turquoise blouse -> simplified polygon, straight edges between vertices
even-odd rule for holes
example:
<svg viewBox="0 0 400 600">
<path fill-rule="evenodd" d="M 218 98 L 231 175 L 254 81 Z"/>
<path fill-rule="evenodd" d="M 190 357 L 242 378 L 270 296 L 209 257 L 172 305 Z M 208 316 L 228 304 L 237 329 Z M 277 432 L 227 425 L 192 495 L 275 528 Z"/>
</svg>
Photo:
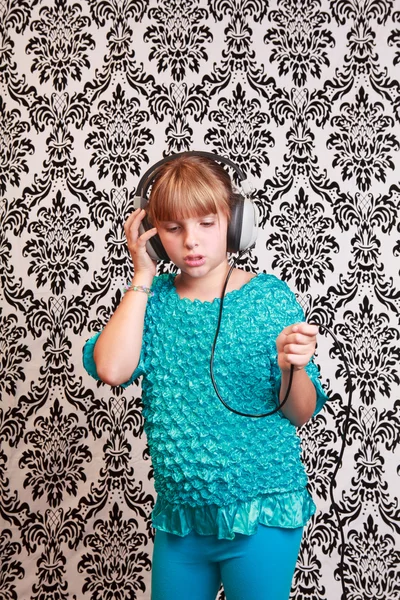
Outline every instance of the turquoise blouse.
<svg viewBox="0 0 400 600">
<path fill-rule="evenodd" d="M 157 500 L 152 516 L 153 526 L 158 529 L 183 536 L 193 530 L 202 534 L 232 539 L 236 533 L 253 534 L 259 524 L 291 528 L 303 526 L 315 511 L 315 505 L 307 490 L 307 478 L 301 459 L 301 449 L 295 426 L 279 412 L 269 417 L 255 419 L 236 415 L 224 407 L 217 397 L 210 378 L 209 365 L 220 303 L 219 298 L 210 303 L 179 298 L 174 285 L 175 274 L 166 274 L 155 278 L 152 287 L 155 295 L 149 299 L 146 312 L 141 358 L 138 366 L 126 386 L 142 375 L 142 398 L 146 432 L 154 470 L 154 478 Z M 276 406 L 280 385 L 280 371 L 277 363 L 276 338 L 285 326 L 304 320 L 304 313 L 286 283 L 269 274 L 259 274 L 238 290 L 231 291 L 225 296 L 222 322 L 215 353 L 214 374 L 221 396 L 233 407 L 242 412 L 266 412 Z M 98 379 L 93 357 L 93 350 L 99 333 L 85 344 L 83 356 L 84 365 L 89 374 Z M 311 361 L 306 369 L 317 390 L 317 413 L 326 400 L 315 364 Z"/>
</svg>

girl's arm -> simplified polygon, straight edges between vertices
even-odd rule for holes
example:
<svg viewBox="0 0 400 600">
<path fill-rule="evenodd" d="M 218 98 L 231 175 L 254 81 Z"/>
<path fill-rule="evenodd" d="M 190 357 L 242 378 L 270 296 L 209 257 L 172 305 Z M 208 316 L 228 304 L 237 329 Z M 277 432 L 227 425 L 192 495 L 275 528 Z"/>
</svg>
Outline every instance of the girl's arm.
<svg viewBox="0 0 400 600">
<path fill-rule="evenodd" d="M 315 387 L 304 368 L 308 363 L 314 354 L 316 345 L 317 326 L 304 323 L 299 323 L 285 328 L 278 337 L 276 341 L 278 356 L 278 364 L 282 374 L 280 394 L 280 402 L 284 398 L 289 382 L 291 364 L 294 368 L 292 385 L 288 400 L 282 408 L 283 413 L 295 426 L 301 426 L 311 418 L 316 408 L 316 392 Z"/>
<path fill-rule="evenodd" d="M 97 373 L 101 380 L 110 385 L 116 386 L 128 381 L 138 364 L 140 357 L 142 344 L 144 320 L 148 296 L 145 292 L 132 291 L 126 293 L 116 310 L 96 342 L 93 356 L 96 366 Z M 156 266 L 147 253 L 145 243 L 158 232 L 154 228 L 139 236 L 139 226 L 145 215 L 145 211 L 139 208 L 128 217 L 124 227 L 128 246 L 134 265 L 134 276 L 131 285 L 150 287 L 156 272 Z"/>
</svg>

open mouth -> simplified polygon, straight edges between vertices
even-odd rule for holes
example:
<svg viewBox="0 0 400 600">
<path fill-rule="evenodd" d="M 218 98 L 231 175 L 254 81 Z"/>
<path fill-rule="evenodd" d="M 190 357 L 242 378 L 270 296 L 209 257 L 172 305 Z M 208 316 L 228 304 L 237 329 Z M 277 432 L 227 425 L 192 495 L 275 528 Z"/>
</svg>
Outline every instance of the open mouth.
<svg viewBox="0 0 400 600">
<path fill-rule="evenodd" d="M 184 262 L 189 266 L 190 266 L 194 267 L 203 265 L 205 262 L 205 257 L 201 255 L 189 255 L 185 257 L 184 258 Z"/>
</svg>

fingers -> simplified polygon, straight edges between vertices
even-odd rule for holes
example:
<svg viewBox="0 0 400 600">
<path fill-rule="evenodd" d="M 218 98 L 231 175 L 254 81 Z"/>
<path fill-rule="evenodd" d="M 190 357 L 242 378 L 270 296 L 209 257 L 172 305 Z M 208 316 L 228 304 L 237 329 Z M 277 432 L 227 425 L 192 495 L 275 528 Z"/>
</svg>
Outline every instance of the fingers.
<svg viewBox="0 0 400 600">
<path fill-rule="evenodd" d="M 305 323 L 297 323 L 286 327 L 277 338 L 277 346 L 279 357 L 279 363 L 292 365 L 298 368 L 303 368 L 308 363 L 315 351 L 318 331 L 318 326 Z"/>
<path fill-rule="evenodd" d="M 135 273 L 142 271 L 150 271 L 153 273 L 155 268 L 155 264 L 148 254 L 146 247 L 148 240 L 157 234 L 157 228 L 152 228 L 145 231 L 141 228 L 141 224 L 146 214 L 145 210 L 139 208 L 130 214 L 124 225 L 124 229 L 128 247 L 130 253 L 134 264 Z"/>
<path fill-rule="evenodd" d="M 127 239 L 131 238 L 133 242 L 137 240 L 140 224 L 145 216 L 145 210 L 138 208 L 130 214 L 126 221 L 124 225 L 124 229 Z"/>
<path fill-rule="evenodd" d="M 319 330 L 318 326 L 316 325 L 309 324 L 305 322 L 301 322 L 287 326 L 282 332 L 288 335 L 292 333 L 299 333 L 308 336 L 314 337 L 318 334 Z"/>
<path fill-rule="evenodd" d="M 145 247 L 147 241 L 151 238 L 157 234 L 157 230 L 155 227 L 146 231 L 138 237 L 137 242 L 138 246 Z"/>
<path fill-rule="evenodd" d="M 306 323 L 299 323 L 285 329 L 285 339 L 283 340 L 285 348 L 285 352 L 296 353 L 304 353 L 310 347 L 315 348 L 317 335 L 318 331 L 318 327 L 314 325 L 310 325 Z"/>
<path fill-rule="evenodd" d="M 297 344 L 299 343 L 293 344 L 285 344 L 283 348 L 283 352 L 286 357 L 308 357 L 307 363 L 310 357 L 314 354 L 315 348 L 315 344 Z"/>
<path fill-rule="evenodd" d="M 141 223 L 146 215 L 146 210 L 139 208 L 132 212 L 129 216 L 124 225 L 124 229 L 127 240 L 129 246 L 137 243 L 140 247 L 144 247 L 147 241 L 152 237 L 157 234 L 157 229 L 154 227 L 140 234 L 140 227 Z"/>
<path fill-rule="evenodd" d="M 303 322 L 301 323 L 297 323 L 292 326 L 292 330 L 294 333 L 299 332 L 305 335 L 310 336 L 314 336 L 318 335 L 319 329 L 317 325 L 309 324 L 307 322 Z"/>
</svg>

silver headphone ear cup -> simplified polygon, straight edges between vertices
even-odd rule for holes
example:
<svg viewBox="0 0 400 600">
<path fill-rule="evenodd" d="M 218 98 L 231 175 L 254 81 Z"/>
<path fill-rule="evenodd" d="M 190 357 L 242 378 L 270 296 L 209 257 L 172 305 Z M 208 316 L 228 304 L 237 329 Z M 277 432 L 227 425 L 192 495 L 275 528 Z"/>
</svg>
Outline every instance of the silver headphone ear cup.
<svg viewBox="0 0 400 600">
<path fill-rule="evenodd" d="M 242 251 L 250 247 L 255 243 L 257 236 L 258 219 L 255 204 L 249 199 L 239 194 L 235 194 L 232 200 L 231 218 L 228 226 L 227 239 L 227 248 L 228 252 L 237 252 Z"/>
<path fill-rule="evenodd" d="M 239 250 L 241 235 L 242 226 L 243 210 L 244 198 L 239 194 L 234 194 L 232 198 L 231 214 L 228 226 L 227 235 L 227 248 L 228 252 L 237 253 Z"/>
<path fill-rule="evenodd" d="M 253 246 L 257 239 L 258 227 L 258 213 L 257 208 L 254 202 L 248 198 L 245 198 L 243 203 L 242 218 L 239 247 L 238 250 L 241 251 Z"/>
</svg>

